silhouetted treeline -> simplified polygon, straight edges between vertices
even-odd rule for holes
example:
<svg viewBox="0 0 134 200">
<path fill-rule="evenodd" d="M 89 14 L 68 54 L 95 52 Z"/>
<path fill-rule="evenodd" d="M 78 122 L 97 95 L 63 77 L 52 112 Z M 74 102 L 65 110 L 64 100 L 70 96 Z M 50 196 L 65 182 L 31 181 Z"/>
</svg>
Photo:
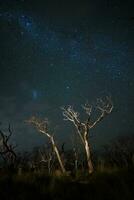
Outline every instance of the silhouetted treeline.
<svg viewBox="0 0 134 200">
<path fill-rule="evenodd" d="M 48 142 L 45 146 L 39 147 L 35 147 L 32 152 L 27 152 L 17 153 L 16 151 L 16 158 L 14 161 L 7 158 L 7 160 L 4 158 L 3 160 L 3 155 L 1 155 L 0 164 L 0 170 L 5 169 L 11 170 L 20 174 L 27 171 L 32 172 L 42 172 L 51 175 L 56 173 L 60 174 L 60 170 L 59 165 L 54 152 L 50 144 Z M 101 171 L 110 170 L 118 168 L 130 168 L 134 167 L 134 135 L 129 135 L 131 136 L 124 136 L 116 138 L 114 141 L 102 147 L 100 151 L 94 152 L 93 157 L 94 167 L 97 172 L 97 170 Z M 85 154 L 83 152 L 78 149 L 74 148 L 70 149 L 66 149 L 66 145 L 64 144 L 63 143 L 59 149 L 61 156 L 63 162 L 67 171 L 68 175 L 70 175 L 74 176 L 80 172 L 85 173 L 87 169 Z"/>
</svg>

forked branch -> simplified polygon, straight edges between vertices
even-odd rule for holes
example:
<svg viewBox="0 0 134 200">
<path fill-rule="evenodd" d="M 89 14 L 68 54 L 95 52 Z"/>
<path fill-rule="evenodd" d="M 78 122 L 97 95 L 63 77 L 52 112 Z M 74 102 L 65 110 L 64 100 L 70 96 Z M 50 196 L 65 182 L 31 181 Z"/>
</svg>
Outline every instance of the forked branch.
<svg viewBox="0 0 134 200">
<path fill-rule="evenodd" d="M 1 136 L 0 143 L 0 155 L 8 161 L 8 158 L 11 157 L 6 155 L 11 155 L 12 159 L 15 160 L 16 158 L 17 157 L 15 152 L 14 149 L 16 146 L 11 145 L 9 142 L 10 139 L 12 135 L 12 133 L 10 125 L 10 123 L 8 129 L 9 134 L 7 135 L 6 136 L 2 130 L 0 130 L 0 138 Z"/>
<path fill-rule="evenodd" d="M 100 111 L 100 114 L 98 118 L 90 125 L 89 126 L 90 129 L 94 127 L 94 125 L 95 127 L 97 123 L 98 124 L 104 117 L 112 112 L 114 105 L 113 107 L 113 103 L 110 97 L 107 96 L 105 100 L 99 99 L 97 100 L 97 104 L 96 108 Z"/>
<path fill-rule="evenodd" d="M 87 159 L 88 170 L 90 174 L 91 173 L 93 172 L 93 166 L 91 156 L 91 149 L 90 144 L 88 140 L 89 139 L 89 135 L 90 129 L 94 127 L 107 115 L 111 113 L 113 109 L 113 105 L 112 101 L 110 97 L 106 97 L 106 99 L 105 100 L 101 99 L 98 99 L 97 101 L 97 105 L 96 107 L 98 111 L 99 109 L 100 114 L 97 119 L 93 122 L 91 121 L 92 107 L 93 106 L 88 103 L 86 103 L 86 104 L 82 106 L 84 110 L 88 116 L 86 120 L 83 122 L 80 121 L 79 117 L 79 113 L 73 110 L 72 106 L 64 107 L 62 107 L 62 111 L 64 118 L 64 120 L 67 120 L 72 122 L 76 128 L 78 135 L 79 135 L 84 147 Z"/>
<path fill-rule="evenodd" d="M 65 169 L 63 163 L 58 149 L 54 139 L 53 135 L 50 134 L 48 128 L 48 120 L 42 120 L 38 118 L 34 117 L 30 118 L 32 119 L 27 120 L 27 122 L 35 126 L 38 131 L 42 133 L 48 137 L 52 145 L 54 151 L 56 155 L 60 166 L 63 173 L 65 173 Z"/>
</svg>

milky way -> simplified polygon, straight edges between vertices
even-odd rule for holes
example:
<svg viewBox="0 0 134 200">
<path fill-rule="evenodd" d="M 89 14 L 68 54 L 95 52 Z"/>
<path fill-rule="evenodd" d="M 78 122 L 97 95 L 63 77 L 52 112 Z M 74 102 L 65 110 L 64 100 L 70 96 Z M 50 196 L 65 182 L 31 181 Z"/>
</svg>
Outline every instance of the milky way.
<svg viewBox="0 0 134 200">
<path fill-rule="evenodd" d="M 78 1 L 77 4 L 72 1 L 62 5 L 56 4 L 56 1 L 51 5 L 50 1 L 35 0 L 31 1 L 1 0 L 0 3 L 0 65 L 1 69 L 0 74 L 0 88 L 1 92 L 0 103 L 0 120 L 5 128 L 10 121 L 13 124 L 16 131 L 16 143 L 21 145 L 22 140 L 27 148 L 42 144 L 37 135 L 30 131 L 24 122 L 30 115 L 38 115 L 42 117 L 48 117 L 56 129 L 56 135 L 64 140 L 73 130 L 69 128 L 63 121 L 61 112 L 59 108 L 63 105 L 71 104 L 82 113 L 81 105 L 87 101 L 95 104 L 96 98 L 111 95 L 114 103 L 114 108 L 113 112 L 108 119 L 107 119 L 94 130 L 95 135 L 93 138 L 95 144 L 101 144 L 109 138 L 115 137 L 119 134 L 132 133 L 134 129 L 133 120 L 133 113 L 134 73 L 133 60 L 134 44 L 133 36 L 134 34 L 133 21 L 129 20 L 133 14 L 131 10 L 132 6 L 128 4 L 129 12 L 128 12 L 125 4 L 118 1 L 109 2 L 104 0 L 85 1 Z"/>
<path fill-rule="evenodd" d="M 4 20 L 9 20 L 7 21 L 18 23 L 21 28 L 21 33 L 22 37 L 25 37 L 24 34 L 29 34 L 32 39 L 38 44 L 44 54 L 45 55 L 54 56 L 58 54 L 61 58 L 67 60 L 72 63 L 82 65 L 86 68 L 91 67 L 97 68 L 94 70 L 99 73 L 101 68 L 101 70 L 106 70 L 107 74 L 113 77 L 111 79 L 117 79 L 125 76 L 124 71 L 125 66 L 124 63 L 127 58 L 128 45 L 126 41 L 120 42 L 112 40 L 112 35 L 107 35 L 104 33 L 96 33 L 86 36 L 81 32 L 77 32 L 77 29 L 72 31 L 78 36 L 72 39 L 71 34 L 65 38 L 62 36 L 62 32 L 51 31 L 48 26 L 44 26 L 41 31 L 39 23 L 35 21 L 36 17 L 34 17 L 19 13 L 4 12 L 0 14 L 0 17 Z"/>
</svg>

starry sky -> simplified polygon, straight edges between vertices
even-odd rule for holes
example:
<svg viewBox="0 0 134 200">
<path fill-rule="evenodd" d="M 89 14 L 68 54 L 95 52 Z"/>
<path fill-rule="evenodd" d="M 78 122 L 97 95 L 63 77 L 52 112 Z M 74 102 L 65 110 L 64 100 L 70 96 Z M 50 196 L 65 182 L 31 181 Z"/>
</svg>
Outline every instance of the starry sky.
<svg viewBox="0 0 134 200">
<path fill-rule="evenodd" d="M 62 113 L 60 107 L 64 105 L 73 105 L 76 110 L 82 114 L 81 118 L 85 119 L 80 105 L 88 101 L 94 104 L 97 98 L 110 95 L 114 103 L 114 109 L 112 114 L 105 119 L 96 127 L 92 131 L 92 142 L 95 147 L 99 147 L 119 135 L 134 133 L 133 112 L 134 114 L 134 60 L 133 56 L 134 52 L 134 18 L 132 1 L 110 0 L 79 0 L 75 1 L 57 0 L 0 0 L 0 115 L 1 129 L 6 130 L 9 122 L 11 124 L 14 132 L 13 141 L 22 149 L 28 150 L 35 146 L 44 144 L 43 136 L 39 136 L 33 128 L 28 126 L 24 121 L 33 115 L 38 116 L 43 118 L 47 117 L 50 121 L 50 126 L 58 142 L 63 141 L 69 142 L 74 130 L 70 123 L 63 121 Z"/>
</svg>

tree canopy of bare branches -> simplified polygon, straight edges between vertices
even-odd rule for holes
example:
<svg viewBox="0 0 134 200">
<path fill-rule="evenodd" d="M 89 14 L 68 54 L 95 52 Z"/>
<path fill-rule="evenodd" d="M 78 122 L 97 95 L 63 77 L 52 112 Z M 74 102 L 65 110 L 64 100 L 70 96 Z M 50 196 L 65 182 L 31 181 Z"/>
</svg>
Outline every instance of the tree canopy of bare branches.
<svg viewBox="0 0 134 200">
<path fill-rule="evenodd" d="M 9 142 L 10 139 L 12 135 L 12 131 L 10 125 L 10 123 L 8 129 L 9 134 L 8 135 L 4 134 L 4 133 L 1 129 L 0 132 L 0 154 L 1 156 L 4 160 L 5 161 L 10 163 L 15 161 L 17 156 L 16 155 L 15 151 L 14 150 L 16 146 L 11 145 Z"/>
<path fill-rule="evenodd" d="M 106 97 L 105 100 L 101 99 L 97 99 L 97 103 L 96 107 L 97 109 L 100 113 L 96 120 L 94 121 L 91 120 L 91 118 L 93 106 L 88 103 L 87 102 L 84 106 L 83 104 L 82 107 L 87 115 L 87 117 L 85 121 L 83 123 L 80 119 L 80 114 L 76 111 L 74 110 L 72 106 L 62 107 L 62 111 L 64 119 L 64 120 L 71 121 L 74 125 L 81 140 L 84 146 L 86 154 L 87 160 L 89 174 L 93 172 L 93 166 L 91 156 L 91 149 L 89 141 L 89 133 L 90 129 L 94 128 L 104 117 L 112 112 L 113 108 L 113 103 L 110 97 Z"/>
<path fill-rule="evenodd" d="M 65 172 L 65 168 L 62 161 L 59 151 L 54 139 L 53 135 L 50 133 L 49 134 L 48 125 L 48 120 L 44 119 L 46 120 L 42 120 L 40 119 L 35 117 L 31 117 L 31 119 L 27 120 L 27 122 L 35 126 L 38 131 L 43 134 L 47 136 L 49 139 L 52 145 L 54 151 L 56 155 L 61 169 L 64 174 Z"/>
</svg>

